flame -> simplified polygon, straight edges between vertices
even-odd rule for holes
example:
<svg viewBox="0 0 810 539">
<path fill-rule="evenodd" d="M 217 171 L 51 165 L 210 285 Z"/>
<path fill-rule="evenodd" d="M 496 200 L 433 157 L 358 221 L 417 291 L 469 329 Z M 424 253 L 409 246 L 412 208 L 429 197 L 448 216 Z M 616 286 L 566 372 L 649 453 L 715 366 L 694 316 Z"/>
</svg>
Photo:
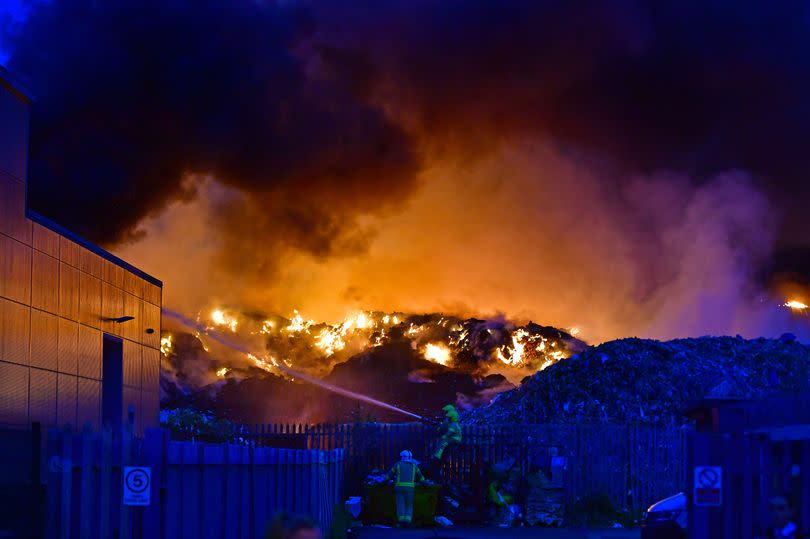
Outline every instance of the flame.
<svg viewBox="0 0 810 539">
<path fill-rule="evenodd" d="M 345 334 L 345 330 L 342 325 L 341 328 L 327 328 L 321 331 L 315 339 L 315 345 L 320 349 L 330 356 L 334 354 L 337 351 L 343 350 L 345 347 L 345 341 L 342 339 Z"/>
<path fill-rule="evenodd" d="M 168 357 L 172 353 L 173 349 L 172 334 L 168 334 L 160 339 L 160 350 L 163 356 Z"/>
<path fill-rule="evenodd" d="M 789 300 L 784 303 L 783 306 L 795 311 L 803 311 L 807 309 L 808 305 L 800 301 L 793 299 L 795 300 Z"/>
<path fill-rule="evenodd" d="M 342 334 L 344 336 L 349 329 L 354 328 L 358 330 L 371 329 L 375 328 L 377 324 L 374 319 L 364 312 L 361 312 L 355 315 L 347 317 L 340 326 Z M 384 324 L 385 317 L 383 319 Z"/>
<path fill-rule="evenodd" d="M 217 377 L 224 378 L 230 370 L 226 367 L 219 368 L 216 372 Z"/>
<path fill-rule="evenodd" d="M 450 351 L 446 346 L 442 344 L 428 343 L 423 350 L 424 358 L 447 367 L 450 360 Z"/>
<path fill-rule="evenodd" d="M 386 343 L 385 342 L 386 333 L 384 329 L 379 332 L 379 333 L 375 335 L 371 345 L 373 347 L 377 347 L 382 345 Z"/>
<path fill-rule="evenodd" d="M 369 328 L 374 326 L 374 322 L 364 313 L 360 312 L 354 319 L 354 326 L 358 329 L 364 329 Z"/>
<path fill-rule="evenodd" d="M 451 336 L 448 343 L 455 347 L 456 346 L 462 345 L 468 336 L 468 330 L 463 330 L 460 328 L 456 329 L 455 327 L 454 329 L 457 333 L 455 338 Z"/>
<path fill-rule="evenodd" d="M 294 310 L 294 315 L 290 322 L 289 326 L 286 327 L 286 330 L 290 332 L 299 332 L 304 331 L 309 332 L 309 327 L 316 323 L 312 320 L 304 320 L 300 313 L 296 310 Z"/>
<path fill-rule="evenodd" d="M 581 333 L 581 329 L 577 327 L 572 327 L 569 331 L 570 335 L 575 336 L 579 335 Z"/>
<path fill-rule="evenodd" d="M 210 314 L 210 324 L 253 335 L 261 334 L 267 336 L 266 351 L 279 357 L 248 356 L 249 364 L 264 370 L 289 377 L 286 368 L 303 368 L 307 372 L 321 373 L 335 362 L 344 360 L 358 353 L 404 340 L 414 351 L 427 360 L 440 365 L 476 368 L 476 362 L 491 361 L 495 364 L 508 367 L 505 371 L 516 376 L 528 368 L 534 371 L 545 368 L 568 356 L 569 352 L 566 342 L 550 334 L 538 331 L 529 325 L 521 326 L 508 325 L 495 327 L 484 321 L 444 315 L 413 315 L 388 313 L 376 311 L 351 311 L 340 321 L 326 322 L 307 319 L 296 308 L 288 320 L 268 314 L 260 318 L 217 307 Z M 171 353 L 170 337 L 162 346 L 167 354 Z M 317 362 L 309 361 L 311 356 L 323 359 L 323 367 Z M 580 329 L 573 327 L 568 330 L 573 335 L 578 334 Z M 302 353 L 306 356 L 305 361 L 297 361 Z"/>
<path fill-rule="evenodd" d="M 496 357 L 502 362 L 511 366 L 520 366 L 524 364 L 524 355 L 526 344 L 523 340 L 530 335 L 527 331 L 521 328 L 513 332 L 511 337 L 512 343 L 511 347 L 505 345 L 499 348 L 496 353 Z"/>
<path fill-rule="evenodd" d="M 261 329 L 260 328 L 259 333 L 264 334 L 270 334 L 275 327 L 275 323 L 273 321 L 269 320 L 264 320 L 266 321 L 263 321 Z"/>
<path fill-rule="evenodd" d="M 268 372 L 277 372 L 278 363 L 276 359 L 272 356 L 268 356 L 269 361 L 258 357 L 250 353 L 247 353 L 247 358 L 251 360 L 257 367 Z"/>
<path fill-rule="evenodd" d="M 238 322 L 236 318 L 228 315 L 226 312 L 221 309 L 214 309 L 212 312 L 210 317 L 213 323 L 217 326 L 225 326 L 229 328 L 232 332 L 236 332 Z"/>
</svg>

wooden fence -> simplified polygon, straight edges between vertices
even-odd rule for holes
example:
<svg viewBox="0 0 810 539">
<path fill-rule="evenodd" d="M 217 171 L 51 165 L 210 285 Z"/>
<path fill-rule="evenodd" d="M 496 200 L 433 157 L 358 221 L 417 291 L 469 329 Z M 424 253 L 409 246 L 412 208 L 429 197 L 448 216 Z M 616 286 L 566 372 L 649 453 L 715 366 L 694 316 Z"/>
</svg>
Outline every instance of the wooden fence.
<svg viewBox="0 0 810 539">
<path fill-rule="evenodd" d="M 48 463 L 46 537 L 53 539 L 118 537 L 122 539 L 165 538 L 255 539 L 264 535 L 265 528 L 276 512 L 283 510 L 315 517 L 325 529 L 330 526 L 333 508 L 341 499 L 343 472 L 343 450 L 297 450 L 234 444 L 199 443 L 170 440 L 167 430 L 148 430 L 143 438 L 134 438 L 130 431 L 114 435 L 108 430 L 98 433 L 90 432 L 50 431 L 48 438 Z M 151 504 L 145 508 L 122 506 L 122 470 L 124 466 L 151 466 Z"/>
<path fill-rule="evenodd" d="M 655 501 L 684 490 L 687 483 L 686 471 L 689 427 L 664 429 L 638 425 L 545 425 L 512 425 L 463 425 L 463 443 L 451 448 L 443 470 L 444 478 L 452 482 L 472 484 L 480 482 L 488 464 L 514 457 L 524 476 L 531 466 L 536 466 L 550 475 L 557 472 L 569 506 L 588 496 L 607 495 L 617 509 L 639 513 Z M 363 423 L 335 425 L 268 425 L 243 427 L 238 440 L 260 446 L 265 445 L 326 450 L 338 448 L 345 450 L 346 484 L 351 493 L 359 492 L 361 478 L 373 469 L 388 469 L 397 459 L 401 450 L 410 449 L 418 460 L 427 461 L 437 440 L 436 428 L 418 423 L 390 424 Z M 552 457 L 556 463 L 564 463 L 564 469 L 551 470 Z"/>
</svg>

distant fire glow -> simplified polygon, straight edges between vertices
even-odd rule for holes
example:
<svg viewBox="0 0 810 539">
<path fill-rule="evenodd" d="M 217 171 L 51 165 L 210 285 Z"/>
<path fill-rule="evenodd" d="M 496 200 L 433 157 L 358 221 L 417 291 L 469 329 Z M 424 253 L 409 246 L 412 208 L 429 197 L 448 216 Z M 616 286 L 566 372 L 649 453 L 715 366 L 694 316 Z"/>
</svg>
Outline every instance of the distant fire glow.
<svg viewBox="0 0 810 539">
<path fill-rule="evenodd" d="M 160 350 L 163 355 L 167 357 L 171 354 L 173 346 L 172 339 L 172 335 L 168 334 L 161 338 L 160 345 Z"/>
<path fill-rule="evenodd" d="M 800 301 L 796 300 L 789 300 L 782 305 L 795 311 L 805 311 L 808 307 L 808 305 Z"/>
<path fill-rule="evenodd" d="M 318 378 L 328 375 L 334 366 L 359 354 L 368 353 L 381 347 L 405 345 L 421 357 L 435 364 L 477 374 L 503 373 L 514 383 L 527 374 L 546 367 L 570 355 L 581 343 L 569 332 L 531 323 L 519 325 L 503 320 L 466 319 L 444 314 L 409 314 L 400 312 L 350 311 L 343 319 L 332 322 L 317 321 L 308 317 L 306 313 L 294 308 L 288 319 L 273 313 L 244 313 L 214 305 L 209 311 L 208 321 L 198 321 L 209 331 L 231 332 L 256 346 L 264 346 L 265 356 L 247 355 L 245 366 L 232 363 L 224 371 L 221 364 L 210 373 L 218 378 L 233 377 L 240 379 L 252 376 L 243 369 L 257 368 L 287 378 L 289 368 Z M 164 348 L 170 351 L 172 342 L 166 340 Z"/>
</svg>

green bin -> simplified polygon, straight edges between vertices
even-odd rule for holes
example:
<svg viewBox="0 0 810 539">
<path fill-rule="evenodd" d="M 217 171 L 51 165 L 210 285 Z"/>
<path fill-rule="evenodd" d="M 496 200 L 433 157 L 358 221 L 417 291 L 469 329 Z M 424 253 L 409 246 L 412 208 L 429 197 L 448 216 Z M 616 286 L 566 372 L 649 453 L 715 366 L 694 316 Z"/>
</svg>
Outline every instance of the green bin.
<svg viewBox="0 0 810 539">
<path fill-rule="evenodd" d="M 391 484 L 365 485 L 365 498 L 361 518 L 365 524 L 377 524 L 392 525 L 396 523 L 396 512 L 394 488 Z M 413 525 L 420 527 L 433 527 L 440 485 L 418 485 L 415 490 Z"/>
</svg>

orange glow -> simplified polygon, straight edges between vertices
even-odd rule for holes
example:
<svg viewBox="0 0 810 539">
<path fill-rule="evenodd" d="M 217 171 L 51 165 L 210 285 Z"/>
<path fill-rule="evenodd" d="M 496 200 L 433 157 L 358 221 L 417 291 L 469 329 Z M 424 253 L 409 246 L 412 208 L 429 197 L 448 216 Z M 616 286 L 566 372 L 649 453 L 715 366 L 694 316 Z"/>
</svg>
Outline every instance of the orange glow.
<svg viewBox="0 0 810 539">
<path fill-rule="evenodd" d="M 236 318 L 230 315 L 221 309 L 214 309 L 211 313 L 210 317 L 212 322 L 217 326 L 223 326 L 228 328 L 231 332 L 236 332 L 238 324 L 238 322 Z"/>
<path fill-rule="evenodd" d="M 173 348 L 172 335 L 168 334 L 161 338 L 160 345 L 160 350 L 163 356 L 169 356 L 172 352 Z"/>
<path fill-rule="evenodd" d="M 289 324 L 286 328 L 287 331 L 292 332 L 299 332 L 304 331 L 309 332 L 309 327 L 313 325 L 315 321 L 309 320 L 304 320 L 300 313 L 296 310 L 294 310 L 294 315 Z"/>
<path fill-rule="evenodd" d="M 788 300 L 782 305 L 795 311 L 803 311 L 807 309 L 808 305 L 800 301 L 796 300 Z"/>
<path fill-rule="evenodd" d="M 451 356 L 450 351 L 444 344 L 428 343 L 423 350 L 423 354 L 426 359 L 445 366 L 449 365 Z"/>
</svg>

